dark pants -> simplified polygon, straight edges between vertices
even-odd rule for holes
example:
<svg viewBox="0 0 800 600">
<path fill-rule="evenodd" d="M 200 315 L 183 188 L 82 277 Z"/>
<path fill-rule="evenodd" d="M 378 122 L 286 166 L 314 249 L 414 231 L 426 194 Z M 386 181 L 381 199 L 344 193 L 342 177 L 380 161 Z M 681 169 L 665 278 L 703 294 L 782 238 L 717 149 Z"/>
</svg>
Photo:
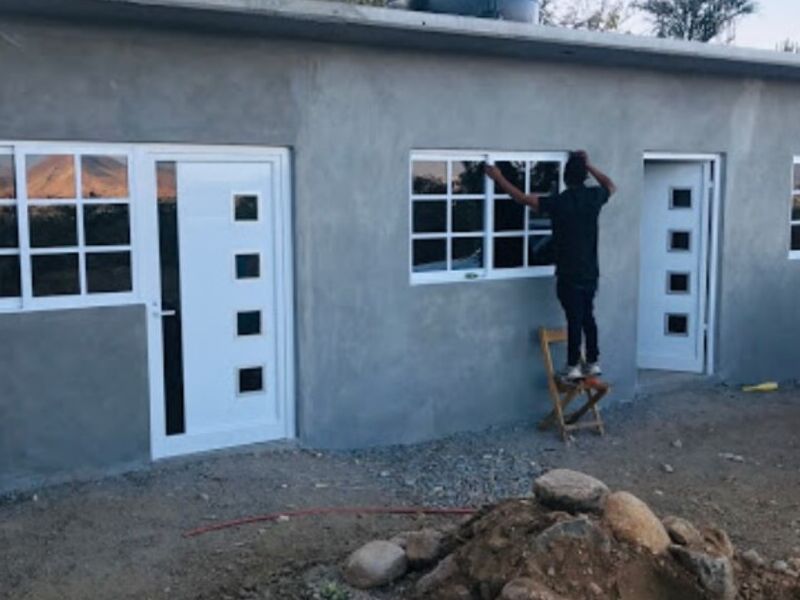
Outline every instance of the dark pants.
<svg viewBox="0 0 800 600">
<path fill-rule="evenodd" d="M 597 327 L 594 315 L 594 299 L 597 288 L 595 284 L 576 284 L 565 281 L 558 281 L 557 288 L 557 295 L 566 315 L 568 327 L 568 365 L 573 366 L 580 364 L 582 339 L 585 335 L 586 349 L 586 359 L 588 363 L 597 362 L 599 356 Z"/>
</svg>

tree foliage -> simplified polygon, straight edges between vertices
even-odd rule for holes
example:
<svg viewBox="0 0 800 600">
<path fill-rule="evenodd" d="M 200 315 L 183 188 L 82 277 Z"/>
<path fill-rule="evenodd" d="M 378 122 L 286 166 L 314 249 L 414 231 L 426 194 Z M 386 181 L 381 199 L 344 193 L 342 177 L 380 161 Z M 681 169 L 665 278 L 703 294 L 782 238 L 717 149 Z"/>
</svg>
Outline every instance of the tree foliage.
<svg viewBox="0 0 800 600">
<path fill-rule="evenodd" d="M 582 29 L 598 31 L 618 31 L 630 15 L 631 9 L 626 0 L 541 0 L 540 4 L 541 20 L 542 24 L 578 29 Z"/>
<path fill-rule="evenodd" d="M 717 37 L 729 28 L 741 17 L 755 12 L 757 5 L 754 0 L 640 0 L 634 5 L 649 15 L 654 23 L 654 32 L 657 36 L 707 42 Z"/>
</svg>

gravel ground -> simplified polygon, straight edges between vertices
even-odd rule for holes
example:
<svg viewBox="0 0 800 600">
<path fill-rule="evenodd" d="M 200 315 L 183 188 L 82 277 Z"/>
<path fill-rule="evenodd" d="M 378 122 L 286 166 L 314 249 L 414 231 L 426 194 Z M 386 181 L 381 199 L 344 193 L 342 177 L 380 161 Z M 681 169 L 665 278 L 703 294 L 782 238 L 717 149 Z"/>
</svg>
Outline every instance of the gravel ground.
<svg viewBox="0 0 800 600">
<path fill-rule="evenodd" d="M 362 542 L 441 520 L 400 517 L 316 517 L 236 528 L 185 540 L 182 533 L 199 525 L 255 514 L 319 506 L 410 505 L 475 506 L 529 493 L 532 478 L 552 466 L 582 470 L 607 482 L 611 488 L 633 491 L 662 515 L 679 514 L 699 524 L 717 524 L 728 531 L 739 548 L 755 548 L 770 560 L 800 555 L 800 392 L 795 388 L 763 396 L 718 388 L 666 394 L 606 410 L 607 437 L 583 433 L 567 448 L 551 433 L 542 434 L 530 425 L 459 435 L 431 443 L 353 452 L 315 452 L 293 448 L 261 447 L 160 463 L 144 471 L 100 481 L 47 488 L 0 500 L 0 597 L 17 600 L 163 598 L 209 599 L 252 598 L 289 600 L 313 597 L 308 591 L 322 585 L 334 565 Z"/>
</svg>

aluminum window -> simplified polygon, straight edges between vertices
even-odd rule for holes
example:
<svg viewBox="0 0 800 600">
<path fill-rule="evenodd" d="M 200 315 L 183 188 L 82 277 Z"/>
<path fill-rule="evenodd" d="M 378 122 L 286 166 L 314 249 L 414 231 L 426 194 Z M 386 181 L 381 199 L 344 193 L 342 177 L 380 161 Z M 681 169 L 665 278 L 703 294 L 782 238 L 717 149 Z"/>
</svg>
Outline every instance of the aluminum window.
<svg viewBox="0 0 800 600">
<path fill-rule="evenodd" d="M 533 212 L 502 193 L 484 173 L 484 164 L 496 164 L 509 180 L 526 193 L 555 194 L 563 190 L 562 175 L 567 152 L 532 152 L 518 153 L 418 151 L 412 153 L 410 163 L 410 281 L 415 284 L 543 276 L 551 276 L 554 272 L 551 222 L 548 215 Z"/>
<path fill-rule="evenodd" d="M 68 308 L 129 302 L 133 299 L 134 281 L 132 240 L 131 177 L 132 160 L 128 152 L 117 147 L 81 147 L 64 144 L 22 144 L 0 148 L 0 309 L 21 309 Z"/>
<path fill-rule="evenodd" d="M 790 217 L 790 257 L 800 259 L 800 157 L 795 157 L 793 166 L 792 181 L 791 213 Z"/>
</svg>

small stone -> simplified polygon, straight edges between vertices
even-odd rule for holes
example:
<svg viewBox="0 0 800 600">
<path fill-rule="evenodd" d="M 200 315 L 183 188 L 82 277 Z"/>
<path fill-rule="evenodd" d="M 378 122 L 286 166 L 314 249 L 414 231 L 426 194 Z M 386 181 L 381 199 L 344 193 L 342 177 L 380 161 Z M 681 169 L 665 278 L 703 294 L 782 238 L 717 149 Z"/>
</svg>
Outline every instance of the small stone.
<svg viewBox="0 0 800 600">
<path fill-rule="evenodd" d="M 668 516 L 663 519 L 662 522 L 666 529 L 669 536 L 673 542 L 679 545 L 697 548 L 701 548 L 704 540 L 703 536 L 700 532 L 693 524 L 686 520 L 675 516 Z"/>
<path fill-rule="evenodd" d="M 646 548 L 654 554 L 664 553 L 670 545 L 670 538 L 664 526 L 646 504 L 628 492 L 617 492 L 607 497 L 604 518 L 616 536 L 625 541 Z"/>
<path fill-rule="evenodd" d="M 324 489 L 329 487 L 329 484 L 320 482 L 316 483 L 315 484 L 315 488 L 320 489 Z"/>
<path fill-rule="evenodd" d="M 673 555 L 689 572 L 696 576 L 702 587 L 714 597 L 720 600 L 735 600 L 737 592 L 734 577 L 733 565 L 727 557 L 714 557 L 704 553 L 691 550 L 682 546 L 673 545 L 669 548 Z"/>
<path fill-rule="evenodd" d="M 672 442 L 672 446 L 677 449 L 681 449 L 683 447 L 683 443 L 681 439 L 677 439 Z"/>
<path fill-rule="evenodd" d="M 556 575 L 556 571 L 554 567 L 552 566 L 550 566 L 547 571 L 547 575 L 550 577 L 554 577 Z"/>
<path fill-rule="evenodd" d="M 210 500 L 210 496 L 206 493 L 201 493 L 197 496 L 199 496 L 199 498 L 205 502 L 209 502 Z"/>
<path fill-rule="evenodd" d="M 546 507 L 575 513 L 580 512 L 602 512 L 604 502 L 609 492 L 608 487 L 602 482 L 588 475 L 575 471 L 564 469 L 554 469 L 535 480 L 533 490 L 539 502 Z"/>
<path fill-rule="evenodd" d="M 589 590 L 593 595 L 598 597 L 602 597 L 604 593 L 602 588 L 596 583 L 592 581 L 589 585 Z"/>
<path fill-rule="evenodd" d="M 563 597 L 557 594 L 539 582 L 535 580 L 527 578 L 520 578 L 511 581 L 505 585 L 498 599 L 499 600 L 564 600 Z"/>
<path fill-rule="evenodd" d="M 387 541 L 374 541 L 366 544 L 351 554 L 346 562 L 343 573 L 347 582 L 357 588 L 366 589 L 387 584 L 405 574 L 408 564 L 405 551 L 398 546 Z"/>
<path fill-rule="evenodd" d="M 277 517 L 277 522 L 281 523 L 285 523 L 290 521 L 290 517 L 286 515 L 281 515 Z"/>
<path fill-rule="evenodd" d="M 669 474 L 675 473 L 674 472 L 674 468 L 670 464 L 664 463 L 662 466 L 663 471 Z"/>
<path fill-rule="evenodd" d="M 742 463 L 746 462 L 743 456 L 730 453 L 726 452 L 724 453 L 719 453 L 719 457 L 732 462 Z"/>
<path fill-rule="evenodd" d="M 602 529 L 585 515 L 565 521 L 558 522 L 544 530 L 536 537 L 535 546 L 541 553 L 548 553 L 552 544 L 565 539 L 580 540 L 592 543 L 597 548 L 609 548 L 610 541 Z"/>
<path fill-rule="evenodd" d="M 385 478 L 389 477 L 391 475 L 390 471 L 385 470 L 380 472 L 380 477 Z"/>
<path fill-rule="evenodd" d="M 405 548 L 407 557 L 411 566 L 416 567 L 428 565 L 437 561 L 443 553 L 443 545 L 444 535 L 435 529 L 427 528 L 417 532 L 413 532 L 406 535 L 406 543 Z"/>
<path fill-rule="evenodd" d="M 657 489 L 653 491 L 656 496 L 662 497 L 664 496 L 664 492 L 662 490 Z"/>
<path fill-rule="evenodd" d="M 756 568 L 765 567 L 766 562 L 755 549 L 750 549 L 742 553 L 741 557 L 744 562 L 750 566 Z"/>
<path fill-rule="evenodd" d="M 772 569 L 777 572 L 786 573 L 790 570 L 790 568 L 787 562 L 783 560 L 778 560 L 772 563 Z"/>
</svg>

